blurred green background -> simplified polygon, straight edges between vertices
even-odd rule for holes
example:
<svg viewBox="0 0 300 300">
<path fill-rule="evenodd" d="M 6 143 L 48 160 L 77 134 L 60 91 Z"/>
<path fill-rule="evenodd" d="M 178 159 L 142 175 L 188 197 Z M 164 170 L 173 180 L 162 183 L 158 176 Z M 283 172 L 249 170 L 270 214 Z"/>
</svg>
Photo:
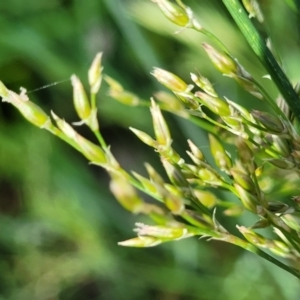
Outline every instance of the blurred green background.
<svg viewBox="0 0 300 300">
<path fill-rule="evenodd" d="M 90 164 L 75 151 L 49 134 L 30 125 L 9 105 L 4 103 L 0 105 L 0 300 L 117 299 L 123 300 L 148 299 L 170 300 L 189 299 L 218 300 L 275 299 L 299 300 L 300 289 L 298 281 L 289 274 L 236 247 L 219 242 L 207 242 L 194 238 L 147 249 L 121 248 L 116 243 L 134 236 L 132 229 L 137 221 L 148 221 L 142 217 L 131 215 L 118 204 L 108 190 L 108 177 L 104 171 Z M 264 109 L 261 102 L 245 94 L 230 79 L 222 77 L 210 64 L 200 45 L 206 38 L 196 33 L 187 30 L 174 34 L 179 28 L 167 21 L 150 0 L 53 0 L 49 1 L 27 0 L 0 1 L 0 79 L 11 89 L 18 91 L 21 86 L 30 91 L 51 83 L 68 79 L 74 72 L 87 84 L 87 70 L 97 51 L 104 51 L 103 62 L 106 73 L 118 80 L 128 89 L 147 99 L 160 88 L 150 74 L 153 66 L 162 67 L 177 74 L 189 82 L 189 73 L 199 71 L 213 82 L 219 93 L 250 108 Z M 107 96 L 107 86 L 103 84 L 98 100 L 99 115 L 101 130 L 112 151 L 125 168 L 145 174 L 143 162 L 148 161 L 160 170 L 159 161 L 154 152 L 138 141 L 128 129 L 130 125 L 152 134 L 149 110 L 145 108 L 128 108 Z M 273 96 L 278 92 L 270 82 L 261 78 L 265 72 L 248 47 L 219 0 L 211 1 L 185 1 L 197 12 L 200 22 L 218 36 L 246 68 L 252 72 Z M 281 1 L 261 1 L 271 35 L 284 63 L 284 67 L 293 82 L 300 78 L 299 57 L 299 18 Z M 70 122 L 78 120 L 72 105 L 72 89 L 69 81 L 28 94 L 30 98 L 48 112 L 52 110 Z M 182 154 L 187 147 L 185 139 L 190 138 L 205 152 L 209 150 L 205 132 L 181 119 L 165 114 L 169 122 L 176 149 Z M 93 140 L 93 136 L 87 130 L 80 128 L 81 133 Z M 253 220 L 249 217 L 244 220 L 250 225 Z"/>
</svg>

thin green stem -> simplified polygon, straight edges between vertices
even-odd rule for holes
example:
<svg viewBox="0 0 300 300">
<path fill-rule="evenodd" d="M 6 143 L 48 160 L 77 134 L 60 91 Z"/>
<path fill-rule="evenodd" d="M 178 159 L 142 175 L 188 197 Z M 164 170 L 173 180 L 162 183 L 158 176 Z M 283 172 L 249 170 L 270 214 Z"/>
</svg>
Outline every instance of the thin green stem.
<svg viewBox="0 0 300 300">
<path fill-rule="evenodd" d="M 244 8 L 241 4 L 239 0 L 223 0 L 224 4 L 235 21 L 237 25 L 254 52 L 265 67 L 271 76 L 271 77 L 292 111 L 298 120 L 300 120 L 300 103 L 299 98 L 285 74 L 282 70 L 271 52 L 268 48 L 265 42 L 251 22 Z"/>
<path fill-rule="evenodd" d="M 99 131 L 100 130 L 96 130 L 92 132 L 95 134 L 95 135 L 97 139 L 101 146 L 104 150 L 108 148 L 108 147 L 104 139 Z"/>
<path fill-rule="evenodd" d="M 95 93 L 91 93 L 91 106 L 92 110 L 96 109 L 96 94 Z"/>
</svg>

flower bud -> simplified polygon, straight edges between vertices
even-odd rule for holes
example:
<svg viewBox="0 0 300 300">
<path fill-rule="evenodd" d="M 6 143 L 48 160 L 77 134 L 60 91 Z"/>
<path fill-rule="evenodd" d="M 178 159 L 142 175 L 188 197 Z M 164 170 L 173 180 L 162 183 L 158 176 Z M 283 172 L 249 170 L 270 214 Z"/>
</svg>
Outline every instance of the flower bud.
<svg viewBox="0 0 300 300">
<path fill-rule="evenodd" d="M 201 150 L 190 140 L 188 140 L 188 143 L 192 153 L 198 160 L 205 161 L 205 158 Z"/>
<path fill-rule="evenodd" d="M 250 229 L 257 229 L 266 228 L 270 226 L 270 221 L 266 219 L 262 219 L 258 221 L 255 224 L 250 227 Z"/>
<path fill-rule="evenodd" d="M 49 116 L 38 106 L 34 103 L 28 100 L 28 98 L 26 94 L 22 94 L 22 93 L 19 95 L 11 91 L 7 90 L 8 94 L 4 99 L 2 100 L 10 103 L 17 108 L 24 117 L 31 123 L 36 126 L 41 128 L 45 127 L 50 120 Z M 23 93 L 27 92 L 24 88 Z M 3 94 L 6 94 L 5 90 Z"/>
<path fill-rule="evenodd" d="M 219 98 L 213 97 L 205 93 L 199 91 L 195 93 L 196 99 L 197 100 L 202 104 L 209 108 L 211 111 L 220 116 L 230 116 L 231 114 L 228 104 L 224 101 Z"/>
<path fill-rule="evenodd" d="M 153 2 L 157 3 L 157 4 L 165 16 L 172 22 L 179 26 L 183 27 L 187 26 L 190 22 L 190 19 L 187 13 L 183 8 L 178 5 L 167 0 L 153 0 Z"/>
<path fill-rule="evenodd" d="M 87 159 L 93 163 L 102 165 L 107 163 L 106 155 L 105 154 L 101 147 L 98 146 L 81 136 L 82 135 L 77 134 L 75 138 L 75 141 L 81 149 L 81 152 Z"/>
<path fill-rule="evenodd" d="M 118 201 L 124 208 L 133 213 L 137 213 L 141 212 L 144 203 L 142 199 L 138 196 L 135 190 L 128 181 L 127 179 L 122 176 L 112 176 L 112 178 L 110 184 L 110 189 L 113 194 Z"/>
<path fill-rule="evenodd" d="M 237 62 L 232 58 L 226 54 L 227 53 L 217 51 L 217 50 L 210 45 L 205 43 L 202 44 L 202 45 L 204 49 L 207 53 L 210 59 L 214 65 L 219 71 L 225 75 L 232 76 L 230 75 L 237 74 L 239 69 Z"/>
<path fill-rule="evenodd" d="M 81 153 L 90 161 L 96 164 L 101 164 L 99 165 L 106 164 L 107 162 L 106 156 L 105 154 L 101 147 L 98 146 L 86 139 L 77 133 L 68 123 L 61 119 L 56 115 L 52 112 L 52 115 L 58 127 L 67 137 L 75 142 L 79 148 Z"/>
<path fill-rule="evenodd" d="M 189 184 L 186 179 L 183 175 L 179 167 L 170 163 L 167 159 L 162 159 L 162 163 L 165 170 L 170 180 L 175 186 L 184 187 L 189 187 Z"/>
<path fill-rule="evenodd" d="M 156 99 L 160 102 L 160 106 L 164 108 L 164 109 L 177 114 L 184 118 L 188 118 L 190 116 L 189 115 L 185 110 L 182 104 L 176 96 L 167 92 L 161 91 L 154 93 L 155 100 Z"/>
<path fill-rule="evenodd" d="M 94 59 L 90 68 L 88 72 L 88 76 L 89 82 L 91 88 L 91 92 L 92 94 L 96 94 L 99 91 L 102 79 L 102 73 L 103 67 L 101 66 L 101 62 L 102 54 L 103 53 L 99 52 Z"/>
<path fill-rule="evenodd" d="M 26 119 L 34 125 L 38 127 L 43 128 L 50 120 L 48 115 L 39 107 L 37 105 L 30 101 L 22 101 L 16 107 Z"/>
<path fill-rule="evenodd" d="M 275 159 L 268 159 L 267 161 L 273 165 L 279 168 L 283 169 L 287 169 L 287 170 L 295 168 L 295 166 L 294 162 L 291 161 L 287 159 L 279 159 L 273 158 Z"/>
<path fill-rule="evenodd" d="M 250 177 L 246 174 L 237 169 L 231 169 L 230 172 L 234 179 L 236 183 L 237 183 L 246 190 L 251 191 L 255 191 L 255 188 L 253 182 Z"/>
<path fill-rule="evenodd" d="M 217 139 L 216 137 L 211 134 L 209 134 L 209 139 L 211 152 L 214 159 L 218 167 L 222 170 L 228 171 L 232 166 L 232 162 L 231 159 L 224 149 L 222 145 Z"/>
<path fill-rule="evenodd" d="M 256 166 L 254 160 L 254 156 L 252 151 L 248 145 L 243 139 L 239 138 L 238 140 L 237 138 L 236 144 L 240 161 L 242 162 L 243 166 L 247 167 L 246 170 L 247 171 L 251 174 L 252 174 L 255 172 Z"/>
<path fill-rule="evenodd" d="M 285 128 L 281 120 L 278 118 L 266 112 L 262 112 L 257 110 L 253 110 L 251 113 L 255 119 L 257 121 L 261 123 L 265 128 L 269 130 L 273 133 L 284 133 L 285 129 Z"/>
<path fill-rule="evenodd" d="M 208 191 L 200 190 L 193 190 L 195 195 L 197 198 L 205 207 L 210 208 L 214 207 L 216 205 L 217 201 L 217 197 L 212 193 Z"/>
<path fill-rule="evenodd" d="M 170 134 L 169 129 L 165 120 L 158 105 L 157 105 L 153 99 L 152 99 L 151 103 L 151 107 L 150 109 L 152 117 L 153 125 L 156 138 L 157 141 L 159 145 L 170 146 L 171 144 L 171 138 Z"/>
<path fill-rule="evenodd" d="M 140 182 L 146 191 L 152 194 L 157 194 L 157 187 L 156 189 L 155 184 L 148 179 L 133 171 L 132 173 Z"/>
<path fill-rule="evenodd" d="M 151 147 L 156 148 L 157 144 L 155 140 L 150 137 L 149 135 L 144 132 L 134 128 L 130 127 L 128 128 L 143 142 L 147 145 Z"/>
<path fill-rule="evenodd" d="M 139 97 L 132 93 L 124 90 L 124 89 L 121 84 L 112 78 L 106 75 L 104 78 L 105 80 L 108 84 L 110 88 L 108 93 L 112 98 L 125 105 L 134 106 L 138 105 L 140 101 Z"/>
<path fill-rule="evenodd" d="M 166 239 L 170 240 L 177 239 L 185 238 L 193 235 L 189 234 L 187 229 L 178 227 L 176 228 L 172 227 L 158 226 L 152 226 L 146 225 L 142 223 L 137 223 L 135 224 L 137 228 L 134 229 L 135 232 L 137 232 L 138 236 L 149 236 L 161 239 Z"/>
<path fill-rule="evenodd" d="M 81 120 L 85 120 L 89 117 L 91 113 L 91 109 L 89 101 L 85 91 L 81 82 L 77 76 L 73 75 L 71 76 L 71 80 L 73 87 L 73 100 L 75 108 L 76 111 Z"/>
<path fill-rule="evenodd" d="M 158 173 L 150 164 L 146 163 L 145 162 L 145 166 L 150 179 L 155 183 L 162 186 L 164 185 L 164 181 L 160 175 Z"/>
<path fill-rule="evenodd" d="M 183 212 L 185 208 L 183 199 L 180 196 L 169 193 L 167 190 L 159 189 L 159 192 L 167 208 L 174 214 L 180 215 Z"/>
<path fill-rule="evenodd" d="M 154 70 L 151 74 L 163 85 L 174 92 L 181 93 L 186 92 L 190 87 L 180 78 L 176 75 L 172 73 L 162 69 L 158 68 L 154 68 Z"/>
<path fill-rule="evenodd" d="M 287 140 L 276 135 L 273 135 L 272 138 L 273 143 L 272 144 L 273 148 L 275 148 L 283 157 L 287 158 L 290 156 L 291 152 L 291 150 Z"/>
<path fill-rule="evenodd" d="M 154 237 L 146 236 L 138 236 L 140 237 L 133 238 L 125 241 L 119 242 L 118 241 L 118 245 L 128 247 L 137 247 L 141 248 L 148 247 L 152 247 L 157 245 L 161 243 L 162 241 L 159 239 Z"/>
<path fill-rule="evenodd" d="M 280 214 L 282 215 L 286 213 L 286 212 L 290 213 L 295 212 L 290 210 L 291 207 L 290 207 L 286 204 L 282 202 L 276 201 L 270 201 L 269 200 L 267 209 L 271 212 L 276 214 Z M 292 209 L 294 210 L 293 207 Z"/>
<path fill-rule="evenodd" d="M 204 182 L 212 185 L 216 185 L 219 186 L 223 184 L 223 182 L 217 174 L 216 174 L 210 170 L 205 168 L 201 168 L 198 173 L 199 178 L 204 181 Z"/>
<path fill-rule="evenodd" d="M 208 94 L 214 97 L 216 97 L 218 96 L 216 92 L 213 87 L 213 86 L 209 80 L 203 76 L 194 74 L 195 73 L 191 73 L 191 78 L 194 83 Z"/>
<path fill-rule="evenodd" d="M 246 190 L 241 186 L 239 184 L 235 183 L 234 186 L 236 189 L 239 195 L 239 197 L 241 201 L 246 209 L 251 211 L 256 214 L 257 212 L 256 207 L 258 203 L 258 200 L 256 196 Z"/>
</svg>

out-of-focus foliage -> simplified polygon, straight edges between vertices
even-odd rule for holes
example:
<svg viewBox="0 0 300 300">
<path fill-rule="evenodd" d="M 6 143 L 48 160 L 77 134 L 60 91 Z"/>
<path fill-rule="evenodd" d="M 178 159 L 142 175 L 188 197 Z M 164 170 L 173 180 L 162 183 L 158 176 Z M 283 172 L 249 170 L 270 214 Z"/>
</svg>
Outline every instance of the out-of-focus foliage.
<svg viewBox="0 0 300 300">
<path fill-rule="evenodd" d="M 28 124 L 9 105 L 0 105 L 0 299 L 196 299 L 298 299 L 299 289 L 297 279 L 250 254 L 240 252 L 237 248 L 218 242 L 207 242 L 191 239 L 160 246 L 154 249 L 130 249 L 118 247 L 116 242 L 129 238 L 134 222 L 144 220 L 124 211 L 108 192 L 108 179 L 101 169 L 88 165 L 84 159 L 61 142 Z M 67 79 L 74 73 L 84 78 L 88 67 L 96 52 L 103 51 L 105 72 L 117 79 L 127 88 L 148 99 L 157 88 L 149 74 L 153 66 L 165 67 L 184 78 L 189 78 L 189 72 L 199 70 L 213 81 L 218 92 L 240 100 L 246 107 L 262 108 L 262 104 L 243 93 L 235 84 L 219 75 L 212 67 L 200 46 L 205 39 L 199 34 L 189 32 L 173 33 L 179 29 L 168 22 L 152 2 L 145 0 L 29 1 L 16 0 L 0 2 L 0 72 L 1 80 L 10 88 L 16 90 L 22 85 L 30 91 L 50 83 Z M 112 145 L 112 151 L 125 168 L 143 172 L 142 161 L 148 161 L 159 168 L 159 164 L 151 151 L 137 140 L 128 129 L 128 125 L 151 131 L 149 109 L 123 107 L 108 97 L 104 87 L 98 99 L 101 131 L 108 143 Z M 241 62 L 260 80 L 265 73 L 234 26 L 220 1 L 203 1 L 187 1 L 199 14 L 201 22 L 214 31 Z M 288 74 L 293 81 L 300 78 L 297 62 L 299 58 L 299 19 L 284 3 L 261 1 L 273 39 L 279 49 Z M 30 97 L 47 111 L 51 108 L 70 121 L 77 121 L 71 100 L 72 90 L 68 81 L 49 88 L 30 93 Z M 179 119 L 170 117 L 170 125 L 177 149 L 182 150 L 187 138 L 191 138 L 207 152 L 208 141 L 205 133 Z M 275 95 L 276 89 L 265 79 L 266 88 Z M 296 35 L 294 40 L 286 40 L 286 32 L 292 32 Z M 249 225 L 253 222 L 248 215 Z M 225 224 L 232 227 L 236 224 Z"/>
</svg>

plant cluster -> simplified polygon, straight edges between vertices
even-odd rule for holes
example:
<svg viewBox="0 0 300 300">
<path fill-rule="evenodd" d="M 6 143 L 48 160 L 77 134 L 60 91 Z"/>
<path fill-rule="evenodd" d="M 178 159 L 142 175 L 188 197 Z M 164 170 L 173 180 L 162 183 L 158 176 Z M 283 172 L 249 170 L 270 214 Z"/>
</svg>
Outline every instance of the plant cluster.
<svg viewBox="0 0 300 300">
<path fill-rule="evenodd" d="M 136 224 L 137 237 L 118 243 L 123 246 L 148 247 L 194 236 L 231 243 L 256 254 L 299 277 L 300 237 L 299 211 L 300 197 L 293 195 L 293 202 L 288 204 L 268 197 L 268 186 L 265 179 L 276 178 L 276 174 L 280 174 L 283 186 L 291 184 L 300 175 L 300 137 L 297 125 L 300 119 L 299 84 L 293 88 L 273 54 L 271 46 L 260 37 L 248 16 L 253 17 L 263 24 L 264 18 L 257 1 L 243 0 L 243 7 L 238 0 L 222 0 L 270 75 L 269 77 L 277 86 L 281 94 L 275 102 L 259 82 L 233 57 L 225 46 L 213 33 L 202 27 L 195 17 L 192 10 L 180 1 L 154 0 L 168 19 L 184 29 L 193 29 L 209 37 L 216 46 L 205 43 L 203 47 L 213 65 L 224 75 L 234 80 L 249 93 L 268 104 L 270 112 L 255 110 L 250 111 L 236 102 L 218 94 L 211 82 L 204 75 L 191 73 L 191 83 L 187 83 L 175 74 L 160 68 L 154 68 L 152 75 L 173 94 L 159 91 L 151 101 L 143 100 L 133 93 L 126 90 L 114 79 L 104 74 L 101 59 L 101 53 L 97 54 L 88 72 L 90 94 L 87 94 L 78 76 L 71 76 L 74 106 L 80 119 L 75 125 L 87 125 L 98 139 L 99 145 L 93 143 L 81 135 L 67 122 L 52 112 L 50 116 L 28 98 L 25 88 L 18 94 L 8 89 L 0 81 L 0 94 L 4 102 L 12 104 L 31 123 L 54 134 L 69 144 L 81 153 L 93 164 L 104 168 L 111 177 L 110 188 L 115 197 L 124 208 L 133 213 L 148 215 L 157 225 Z M 102 136 L 97 117 L 96 97 L 103 78 L 109 86 L 109 95 L 121 103 L 132 106 L 149 106 L 153 123 L 154 137 L 135 128 L 129 128 L 140 140 L 155 150 L 159 156 L 170 182 L 166 182 L 150 164 L 145 164 L 148 178 L 134 172 L 130 173 L 123 169 L 114 156 Z M 187 140 L 189 161 L 180 156 L 173 147 L 171 134 L 161 110 L 171 112 L 196 124 L 208 132 L 209 146 L 214 162 L 210 162 L 203 154 L 195 141 Z M 218 219 L 219 209 L 227 218 L 241 215 L 246 209 L 256 216 L 257 221 L 249 227 L 240 224 L 236 226 L 241 235 L 229 232 Z M 215 188 L 231 192 L 240 202 L 221 200 L 213 192 Z M 148 203 L 137 193 L 137 189 L 156 199 L 158 204 Z M 269 228 L 277 235 L 270 238 L 256 232 L 261 228 Z M 233 150 L 229 153 L 226 149 L 230 143 Z M 276 259 L 273 255 L 284 258 L 286 262 Z M 218 136 L 224 137 L 222 142 Z"/>
</svg>

